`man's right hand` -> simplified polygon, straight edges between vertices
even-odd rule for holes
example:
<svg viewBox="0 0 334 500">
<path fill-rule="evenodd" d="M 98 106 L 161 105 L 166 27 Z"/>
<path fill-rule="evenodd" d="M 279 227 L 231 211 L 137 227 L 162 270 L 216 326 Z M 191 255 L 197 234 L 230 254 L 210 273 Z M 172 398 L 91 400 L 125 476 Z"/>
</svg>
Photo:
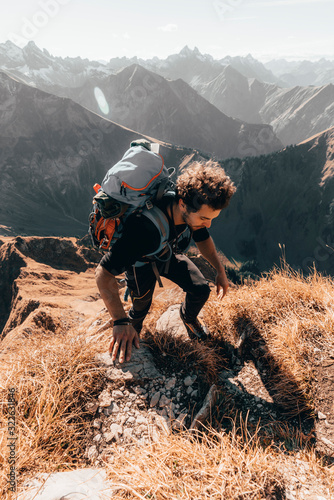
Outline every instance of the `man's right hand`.
<svg viewBox="0 0 334 500">
<path fill-rule="evenodd" d="M 134 342 L 135 347 L 139 349 L 139 336 L 135 329 L 134 329 L 132 325 L 118 325 L 113 327 L 112 339 L 109 348 L 109 352 L 112 357 L 112 361 L 115 361 L 119 350 L 119 362 L 122 363 L 125 361 L 130 361 L 132 349 L 132 345 Z"/>
</svg>

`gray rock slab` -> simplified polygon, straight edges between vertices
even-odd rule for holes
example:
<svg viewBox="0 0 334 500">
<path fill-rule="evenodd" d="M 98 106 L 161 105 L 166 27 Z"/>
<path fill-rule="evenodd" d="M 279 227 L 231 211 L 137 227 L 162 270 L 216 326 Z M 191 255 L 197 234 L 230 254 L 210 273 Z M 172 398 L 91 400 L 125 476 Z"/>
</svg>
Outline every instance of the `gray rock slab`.
<svg viewBox="0 0 334 500">
<path fill-rule="evenodd" d="M 179 314 L 180 304 L 176 304 L 169 307 L 161 316 L 158 320 L 156 324 L 156 328 L 157 332 L 168 332 L 175 336 L 179 337 L 183 337 L 187 340 L 189 338 L 186 330 L 181 319 Z"/>
<path fill-rule="evenodd" d="M 100 364 L 104 365 L 106 369 L 106 377 L 110 380 L 128 380 L 135 379 L 140 380 L 149 379 L 153 380 L 162 378 L 162 373 L 157 368 L 154 362 L 154 359 L 151 350 L 147 344 L 141 341 L 139 349 L 133 348 L 130 362 L 125 362 L 121 364 L 118 361 L 112 362 L 110 355 L 107 353 L 100 354 L 96 357 Z"/>
<path fill-rule="evenodd" d="M 23 487 L 25 491 L 21 492 L 17 498 L 21 500 L 108 500 L 114 496 L 114 492 L 111 488 L 111 484 L 107 481 L 105 469 L 78 469 L 73 471 L 59 472 L 50 475 L 46 473 L 37 475 L 39 476 L 35 479 L 27 482 Z"/>
</svg>

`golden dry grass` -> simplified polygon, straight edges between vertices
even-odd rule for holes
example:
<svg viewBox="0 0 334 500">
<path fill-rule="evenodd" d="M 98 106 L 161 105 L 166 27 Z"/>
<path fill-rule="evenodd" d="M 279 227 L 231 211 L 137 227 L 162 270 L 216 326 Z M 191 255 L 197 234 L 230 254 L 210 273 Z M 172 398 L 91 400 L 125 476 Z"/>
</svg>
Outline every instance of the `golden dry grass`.
<svg viewBox="0 0 334 500">
<path fill-rule="evenodd" d="M 8 471 L 5 465 L 8 457 L 7 442 L 7 426 L 6 419 L 8 392 L 9 388 L 15 388 L 16 410 L 17 459 L 16 467 L 21 477 L 27 472 L 49 472 L 59 469 L 70 468 L 84 462 L 85 439 L 90 423 L 85 405 L 101 386 L 103 375 L 94 361 L 96 346 L 93 341 L 86 342 L 85 335 L 76 332 L 66 335 L 37 335 L 8 342 L 4 340 L 2 344 L 2 355 L 0 359 L 1 381 L 1 420 L 0 441 L 1 489 L 4 495 L 7 479 L 4 473 Z"/>
<path fill-rule="evenodd" d="M 245 345 L 245 350 L 260 347 L 260 356 L 267 365 L 270 371 L 269 383 L 276 395 L 275 401 L 285 407 L 288 415 L 297 414 L 312 407 L 312 368 L 318 352 L 332 350 L 334 346 L 334 283 L 332 279 L 315 273 L 306 278 L 288 268 L 281 270 L 276 269 L 259 280 L 231 290 L 221 303 L 213 294 L 205 309 L 205 320 L 216 339 L 221 340 L 233 346 L 237 346 L 239 338 L 246 333 L 248 338 Z"/>
<path fill-rule="evenodd" d="M 64 334 L 50 335 L 34 335 L 16 342 L 2 342 L 2 355 L 0 359 L 1 387 L 1 401 L 6 402 L 9 387 L 15 387 L 18 443 L 17 469 L 20 481 L 36 473 L 70 469 L 83 465 L 87 431 L 91 424 L 85 405 L 102 386 L 102 375 L 94 359 L 96 352 L 108 350 L 108 333 L 87 335 L 83 327 Z M 315 274 L 306 279 L 288 269 L 274 271 L 259 281 L 232 289 L 221 303 L 213 293 L 205 309 L 205 319 L 216 341 L 236 345 L 241 334 L 247 329 L 251 343 L 264 342 L 265 348 L 263 356 L 273 365 L 271 379 L 278 401 L 292 414 L 306 407 L 312 407 L 312 365 L 318 350 L 334 349 L 334 281 Z M 199 438 L 187 432 L 176 435 L 162 436 L 160 441 L 127 453 L 119 453 L 111 464 L 106 464 L 110 478 L 119 484 L 115 498 L 198 499 L 204 498 L 245 499 L 279 498 L 284 482 L 278 463 L 288 459 L 284 451 L 274 448 L 269 442 L 267 447 L 254 435 L 250 437 L 243 423 L 227 434 L 211 430 Z M 187 342 L 184 347 L 174 345 L 184 363 L 195 357 L 201 369 L 206 366 L 209 380 L 216 377 L 222 352 L 215 351 L 214 347 L 196 349 Z M 7 493 L 6 462 L 7 457 L 6 442 L 6 404 L 2 404 L 0 438 L 2 470 L 0 484 L 3 498 L 9 498 Z M 313 474 L 332 489 L 334 484 L 333 468 L 324 467 L 314 453 L 307 451 L 302 458 L 311 464 Z M 162 350 L 171 339 L 156 336 L 156 341 Z M 163 311 L 161 303 L 152 313 L 152 318 Z M 288 430 L 278 424 L 277 433 L 288 434 Z"/>
<path fill-rule="evenodd" d="M 195 499 L 249 499 L 280 498 L 284 488 L 284 479 L 275 464 L 275 452 L 269 448 L 265 450 L 258 446 L 256 439 L 244 440 L 237 434 L 226 435 L 211 431 L 206 434 L 192 436 L 188 433 L 170 436 L 162 435 L 160 441 L 128 453 L 119 453 L 114 456 L 112 463 L 107 464 L 108 475 L 114 485 L 118 483 L 117 499 L 132 498 L 150 498 L 158 500 Z"/>
</svg>

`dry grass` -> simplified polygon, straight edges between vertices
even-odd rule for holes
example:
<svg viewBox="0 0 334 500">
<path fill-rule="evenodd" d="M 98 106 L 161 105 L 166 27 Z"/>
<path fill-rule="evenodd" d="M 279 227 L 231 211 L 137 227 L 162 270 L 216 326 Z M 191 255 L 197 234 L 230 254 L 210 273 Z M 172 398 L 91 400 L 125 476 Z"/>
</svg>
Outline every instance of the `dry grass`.
<svg viewBox="0 0 334 500">
<path fill-rule="evenodd" d="M 226 435 L 212 431 L 205 434 L 191 436 L 189 432 L 171 436 L 162 435 L 158 443 L 154 443 L 129 453 L 119 453 L 114 456 L 112 463 L 107 464 L 107 472 L 117 492 L 115 499 L 133 498 L 150 498 L 158 500 L 195 499 L 250 499 L 283 498 L 284 480 L 275 465 L 276 454 L 270 447 L 265 450 L 258 446 L 256 438 L 248 439 L 247 433 L 241 438 L 239 432 Z"/>
<path fill-rule="evenodd" d="M 292 415 L 297 414 L 312 407 L 312 366 L 319 351 L 328 351 L 334 348 L 334 283 L 332 279 L 315 274 L 306 278 L 289 269 L 275 270 L 260 280 L 231 290 L 221 303 L 214 295 L 206 306 L 205 320 L 216 339 L 236 347 L 241 335 L 247 335 L 244 352 L 256 350 L 260 360 L 270 371 L 269 384 L 276 395 L 275 402 L 285 407 L 287 414 Z"/>
<path fill-rule="evenodd" d="M 38 335 L 17 341 L 13 339 L 9 342 L 3 341 L 2 346 L 4 354 L 0 359 L 1 383 L 1 401 L 7 402 L 9 388 L 15 388 L 16 410 L 17 459 L 16 468 L 20 478 L 27 472 L 36 471 L 50 472 L 59 469 L 72 468 L 84 463 L 83 456 L 85 448 L 85 436 L 91 424 L 85 405 L 96 393 L 101 386 L 103 375 L 94 361 L 94 353 L 96 346 L 93 341 L 86 342 L 85 336 L 75 332 L 65 335 Z M 6 490 L 5 464 L 7 460 L 7 406 L 4 402 L 0 407 L 2 423 L 0 433 L 0 460 L 2 471 L 0 478 L 1 491 Z"/>
<path fill-rule="evenodd" d="M 94 360 L 95 352 L 108 350 L 108 335 L 103 333 L 87 335 L 84 328 L 62 335 L 31 335 L 28 339 L 1 343 L 3 354 L 0 360 L 1 386 L 1 400 L 6 402 L 9 387 L 15 387 L 17 403 L 16 407 L 18 443 L 17 472 L 20 481 L 41 471 L 46 472 L 75 468 L 83 465 L 87 431 L 92 426 L 85 406 L 97 393 L 102 386 L 103 377 Z M 271 367 L 270 381 L 279 401 L 291 415 L 312 404 L 312 365 L 318 350 L 334 349 L 334 285 L 332 280 L 315 274 L 305 279 L 290 270 L 275 271 L 257 282 L 232 289 L 222 303 L 213 293 L 205 309 L 205 319 L 217 343 L 236 345 L 243 332 L 247 330 L 249 337 L 246 344 L 250 348 L 262 344 L 261 356 Z M 211 431 L 201 436 L 185 433 L 161 437 L 160 441 L 127 453 L 119 453 L 111 464 L 106 464 L 110 478 L 118 484 L 115 498 L 200 499 L 204 498 L 247 499 L 283 498 L 284 481 L 278 464 L 289 457 L 269 442 L 267 448 L 253 432 L 252 438 L 243 424 L 228 434 Z M 184 364 L 195 357 L 201 369 L 207 370 L 209 380 L 216 378 L 222 354 L 212 346 L 195 348 L 189 342 L 182 346 L 175 343 L 171 350 L 175 348 Z M 302 457 L 309 462 L 315 475 L 324 482 L 334 485 L 333 469 L 325 468 L 311 451 Z M 7 407 L 4 403 L 1 407 L 1 465 L 5 465 L 7 457 Z M 160 349 L 168 349 L 172 338 L 155 336 Z M 0 477 L 0 490 L 6 499 L 6 465 Z M 161 305 L 151 313 L 153 318 L 167 306 Z M 278 434 L 288 433 L 284 426 L 276 429 Z"/>
</svg>

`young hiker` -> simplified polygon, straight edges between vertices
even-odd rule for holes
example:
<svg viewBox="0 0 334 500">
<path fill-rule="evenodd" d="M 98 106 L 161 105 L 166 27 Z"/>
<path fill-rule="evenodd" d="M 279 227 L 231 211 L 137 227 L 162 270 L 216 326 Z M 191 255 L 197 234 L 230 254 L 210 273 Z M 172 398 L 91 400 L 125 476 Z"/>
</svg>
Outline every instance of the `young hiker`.
<svg viewBox="0 0 334 500">
<path fill-rule="evenodd" d="M 180 315 L 190 337 L 201 341 L 207 338 L 206 330 L 197 317 L 210 294 L 210 287 L 200 271 L 183 252 L 189 245 L 191 236 L 200 252 L 217 271 L 216 282 L 216 291 L 221 299 L 226 293 L 229 285 L 224 268 L 219 258 L 213 241 L 208 231 L 212 222 L 227 205 L 236 189 L 230 179 L 217 162 L 209 161 L 205 163 L 194 162 L 176 179 L 175 196 L 164 195 L 157 205 L 167 218 L 169 226 L 169 239 L 168 252 L 151 262 L 147 262 L 145 257 L 159 248 L 161 236 L 155 224 L 146 217 L 135 215 L 128 216 L 121 236 L 113 246 L 111 251 L 104 255 L 96 271 L 96 281 L 102 298 L 114 322 L 111 341 L 109 350 L 114 361 L 119 353 L 119 362 L 129 361 L 131 357 L 132 345 L 139 348 L 139 336 L 144 319 L 149 311 L 156 282 L 162 275 L 180 286 L 187 293 L 180 309 Z M 115 277 L 125 271 L 132 306 L 127 317 L 120 299 L 118 286 Z"/>
</svg>

